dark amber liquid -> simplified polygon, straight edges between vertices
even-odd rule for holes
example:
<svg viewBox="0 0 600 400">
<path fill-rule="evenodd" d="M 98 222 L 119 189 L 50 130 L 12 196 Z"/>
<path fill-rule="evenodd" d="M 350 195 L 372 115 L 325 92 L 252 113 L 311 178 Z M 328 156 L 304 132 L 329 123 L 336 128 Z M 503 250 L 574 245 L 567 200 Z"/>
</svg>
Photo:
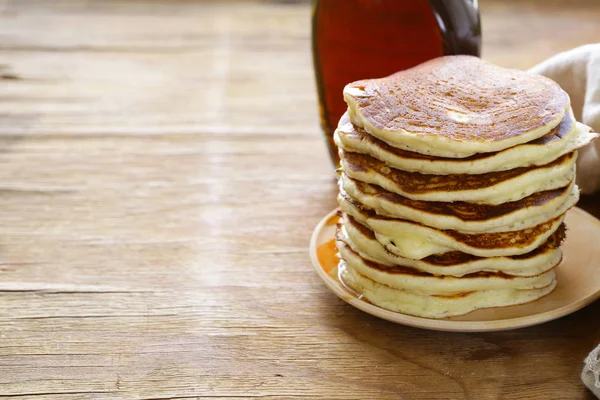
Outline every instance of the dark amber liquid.
<svg viewBox="0 0 600 400">
<path fill-rule="evenodd" d="M 409 68 L 433 58 L 450 54 L 466 54 L 479 55 L 480 30 L 478 13 L 471 0 L 318 0 L 314 2 L 313 17 L 313 52 L 320 106 L 321 123 L 332 160 L 337 168 L 339 161 L 336 147 L 333 141 L 333 134 L 340 118 L 347 108 L 342 93 L 345 84 L 361 79 L 378 78 Z"/>
<path fill-rule="evenodd" d="M 337 254 L 337 249 L 335 239 L 331 239 L 331 240 L 317 247 L 317 258 L 321 266 L 327 274 L 331 275 L 331 271 L 338 266 L 339 259 L 336 254 Z"/>
</svg>

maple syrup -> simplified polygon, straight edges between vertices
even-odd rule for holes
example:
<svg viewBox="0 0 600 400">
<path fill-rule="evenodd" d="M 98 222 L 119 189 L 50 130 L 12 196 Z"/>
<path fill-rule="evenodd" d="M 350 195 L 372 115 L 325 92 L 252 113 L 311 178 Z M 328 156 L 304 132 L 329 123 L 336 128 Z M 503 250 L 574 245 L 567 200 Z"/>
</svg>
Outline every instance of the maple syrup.
<svg viewBox="0 0 600 400">
<path fill-rule="evenodd" d="M 322 244 L 317 247 L 317 258 L 321 267 L 327 274 L 331 276 L 332 271 L 338 266 L 339 260 L 337 256 L 337 249 L 335 239 L 331 239 L 331 240 Z"/>
</svg>

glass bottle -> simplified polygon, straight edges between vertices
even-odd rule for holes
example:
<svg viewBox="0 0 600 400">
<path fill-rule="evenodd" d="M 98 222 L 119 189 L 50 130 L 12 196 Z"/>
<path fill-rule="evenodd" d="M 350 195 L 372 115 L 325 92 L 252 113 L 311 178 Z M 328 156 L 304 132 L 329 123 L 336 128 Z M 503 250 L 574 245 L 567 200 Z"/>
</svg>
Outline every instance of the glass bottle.
<svg viewBox="0 0 600 400">
<path fill-rule="evenodd" d="M 480 22 L 477 0 L 313 0 L 312 37 L 313 55 L 320 109 L 321 124 L 331 158 L 337 168 L 339 163 L 337 149 L 333 141 L 333 134 L 340 118 L 347 108 L 341 91 L 347 83 L 361 79 L 383 77 L 443 55 L 466 54 L 479 56 L 481 35 Z"/>
</svg>

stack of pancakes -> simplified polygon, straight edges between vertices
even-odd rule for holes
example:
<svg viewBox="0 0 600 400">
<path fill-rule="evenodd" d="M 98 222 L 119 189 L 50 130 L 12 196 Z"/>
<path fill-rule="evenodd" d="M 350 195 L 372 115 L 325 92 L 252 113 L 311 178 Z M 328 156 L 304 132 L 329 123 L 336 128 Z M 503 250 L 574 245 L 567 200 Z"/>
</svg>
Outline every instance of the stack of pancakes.
<svg viewBox="0 0 600 400">
<path fill-rule="evenodd" d="M 575 163 L 578 149 L 598 137 L 588 127 L 575 121 L 568 96 L 555 82 L 537 75 L 500 68 L 467 55 L 440 58 L 386 78 L 354 82 L 344 88 L 344 97 L 349 107 L 334 135 L 340 156 L 339 202 L 342 216 L 336 237 L 340 259 L 339 272 L 342 280 L 369 301 L 386 309 L 424 317 L 439 318 L 468 313 L 479 308 L 514 305 L 533 301 L 551 292 L 557 284 L 554 270 L 562 258 L 560 244 L 565 236 L 564 215 L 579 199 L 579 190 L 575 184 Z"/>
</svg>

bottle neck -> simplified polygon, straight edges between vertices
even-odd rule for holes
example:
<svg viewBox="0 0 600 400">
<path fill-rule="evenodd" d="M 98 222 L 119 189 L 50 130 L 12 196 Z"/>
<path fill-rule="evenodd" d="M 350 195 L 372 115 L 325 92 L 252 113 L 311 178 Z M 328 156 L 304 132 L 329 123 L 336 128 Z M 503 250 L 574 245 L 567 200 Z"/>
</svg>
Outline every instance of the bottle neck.
<svg viewBox="0 0 600 400">
<path fill-rule="evenodd" d="M 481 34 L 481 28 L 480 17 L 477 0 L 429 0 L 433 12 L 437 21 L 440 32 L 443 42 L 444 54 L 448 55 L 463 54 L 480 56 Z"/>
</svg>

